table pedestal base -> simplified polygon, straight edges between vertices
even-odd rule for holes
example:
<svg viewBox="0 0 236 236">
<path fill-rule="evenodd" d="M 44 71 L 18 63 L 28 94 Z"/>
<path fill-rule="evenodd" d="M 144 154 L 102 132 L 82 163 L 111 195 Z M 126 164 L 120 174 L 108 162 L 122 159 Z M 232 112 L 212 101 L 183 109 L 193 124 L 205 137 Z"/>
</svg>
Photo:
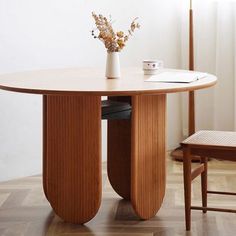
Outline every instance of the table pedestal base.
<svg viewBox="0 0 236 236">
<path fill-rule="evenodd" d="M 63 219 L 68 222 L 82 224 L 93 218 L 97 212 L 99 208 L 101 200 L 101 97 L 97 96 L 52 96 L 48 95 L 44 96 L 43 109 L 44 132 L 43 171 L 43 183 L 45 194 L 55 212 Z M 155 216 L 161 205 L 165 194 L 166 176 L 165 156 L 166 154 L 165 141 L 166 99 L 166 95 L 137 95 L 130 97 L 114 97 L 109 99 L 123 100 L 130 101 L 132 105 L 132 113 L 131 120 L 116 120 L 108 121 L 108 177 L 115 191 L 123 198 L 130 200 L 137 215 L 142 219 L 148 219 Z"/>
<path fill-rule="evenodd" d="M 132 105 L 132 116 L 131 121 L 124 120 L 116 121 L 108 121 L 108 174 L 111 184 L 116 192 L 125 199 L 130 199 L 137 215 L 142 219 L 148 219 L 156 215 L 162 203 L 165 192 L 165 155 L 166 151 L 165 146 L 165 123 L 166 117 L 165 113 L 166 105 L 166 95 L 150 96 L 140 95 L 138 96 L 133 96 L 131 101 Z M 112 99 L 118 101 L 129 101 L 129 97 L 113 97 Z"/>
<path fill-rule="evenodd" d="M 162 204 L 165 192 L 166 180 L 166 162 L 165 158 L 166 152 L 165 142 L 166 136 L 166 129 L 165 125 L 166 117 L 166 95 L 156 95 L 154 96 L 140 95 L 132 97 L 132 105 L 133 109 L 132 120 L 132 130 L 131 159 L 131 201 L 135 211 L 141 219 L 148 219 L 155 216 Z"/>
<path fill-rule="evenodd" d="M 109 180 L 113 188 L 116 192 L 118 194 L 123 198 L 130 201 L 131 177 L 131 120 L 108 120 L 108 131 L 107 135 L 108 139 L 107 160 L 107 171 Z M 131 97 L 109 97 L 109 100 L 124 102 L 128 102 L 131 103 Z"/>
<path fill-rule="evenodd" d="M 100 206 L 101 198 L 101 106 L 101 100 L 100 96 L 44 96 L 43 108 L 44 116 L 44 132 L 43 136 L 44 140 L 43 174 L 45 195 L 56 213 L 58 215 L 67 222 L 82 224 L 93 218 L 96 214 Z"/>
</svg>

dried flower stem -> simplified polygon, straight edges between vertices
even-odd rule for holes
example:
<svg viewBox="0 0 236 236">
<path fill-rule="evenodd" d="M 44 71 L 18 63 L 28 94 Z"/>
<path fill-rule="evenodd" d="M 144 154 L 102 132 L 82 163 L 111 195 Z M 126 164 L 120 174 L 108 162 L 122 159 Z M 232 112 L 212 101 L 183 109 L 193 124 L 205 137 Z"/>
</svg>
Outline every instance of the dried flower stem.
<svg viewBox="0 0 236 236">
<path fill-rule="evenodd" d="M 118 52 L 122 50 L 125 46 L 127 44 L 125 44 L 129 39 L 129 37 L 133 35 L 133 33 L 136 29 L 140 28 L 140 24 L 135 21 L 139 18 L 136 18 L 132 21 L 129 29 L 127 34 L 126 34 L 122 31 L 115 32 L 113 29 L 112 25 L 112 21 L 111 16 L 109 21 L 108 22 L 107 18 L 102 15 L 101 14 L 97 15 L 93 12 L 92 13 L 92 17 L 93 17 L 95 21 L 96 29 L 91 31 L 92 35 L 95 39 L 98 39 L 103 42 L 108 52 Z M 96 36 L 95 31 L 98 30 L 99 32 Z"/>
</svg>

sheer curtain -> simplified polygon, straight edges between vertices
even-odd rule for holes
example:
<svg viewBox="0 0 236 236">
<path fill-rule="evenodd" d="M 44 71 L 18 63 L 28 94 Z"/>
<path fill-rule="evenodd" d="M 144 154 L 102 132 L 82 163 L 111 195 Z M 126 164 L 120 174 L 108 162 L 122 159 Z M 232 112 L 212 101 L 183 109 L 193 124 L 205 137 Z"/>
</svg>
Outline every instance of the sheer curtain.
<svg viewBox="0 0 236 236">
<path fill-rule="evenodd" d="M 196 92 L 196 130 L 203 129 L 230 130 L 236 130 L 236 1 L 230 0 L 197 0 L 193 0 L 195 35 L 195 70 L 204 71 L 215 74 L 218 78 L 218 84 L 213 88 Z M 188 67 L 188 37 L 188 22 L 187 9 L 183 9 L 185 13 L 183 16 L 182 41 L 182 65 L 184 68 Z M 182 100 L 183 132 L 184 136 L 188 134 L 187 127 L 187 95 L 183 93 Z"/>
</svg>

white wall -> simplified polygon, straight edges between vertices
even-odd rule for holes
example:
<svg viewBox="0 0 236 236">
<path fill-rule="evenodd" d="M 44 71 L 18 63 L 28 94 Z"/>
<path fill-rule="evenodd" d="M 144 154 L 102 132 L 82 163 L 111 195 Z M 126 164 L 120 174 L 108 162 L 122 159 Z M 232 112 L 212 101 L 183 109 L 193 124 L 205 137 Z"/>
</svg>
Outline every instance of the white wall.
<svg viewBox="0 0 236 236">
<path fill-rule="evenodd" d="M 181 29 L 181 18 L 179 8 L 179 1 L 173 0 L 158 0 L 140 1 L 132 0 L 127 1 L 107 0 L 92 1 L 84 0 L 20 0 L 0 0 L 0 73 L 35 69 L 83 66 L 104 66 L 106 53 L 102 44 L 91 37 L 90 31 L 94 24 L 91 15 L 92 11 L 113 16 L 115 21 L 114 26 L 120 29 L 126 29 L 134 17 L 139 16 L 142 27 L 130 41 L 121 56 L 122 66 L 140 66 L 143 59 L 155 58 L 164 60 L 166 67 L 179 68 L 181 61 L 181 39 L 180 35 Z M 41 137 L 41 97 L 36 95 L 28 95 L 0 91 L 0 98 L 0 180 L 41 173 L 41 150 L 42 146 Z M 181 134 L 181 127 L 179 95 L 171 95 L 168 99 L 168 146 L 172 148 L 179 144 Z M 103 155 L 105 159 L 105 146 L 104 145 Z"/>
<path fill-rule="evenodd" d="M 196 130 L 205 129 L 209 129 L 229 131 L 236 131 L 236 95 L 235 91 L 236 71 L 236 16 L 236 4 L 235 0 L 199 0 L 197 1 L 193 1 L 195 34 L 194 36 L 195 42 L 195 69 L 201 71 L 211 73 L 216 75 L 218 79 L 217 85 L 212 88 L 198 91 L 196 93 L 196 113 L 195 118 L 196 122 Z M 182 44 L 186 45 L 188 38 L 186 37 L 188 28 L 187 27 L 188 13 L 187 9 L 183 9 Z M 182 57 L 183 68 L 187 68 L 188 56 L 188 48 L 183 46 Z M 187 114 L 186 98 L 182 102 L 184 111 L 182 117 L 186 118 Z M 186 120 L 186 119 L 183 119 L 183 125 L 185 134 L 188 126 Z"/>
</svg>

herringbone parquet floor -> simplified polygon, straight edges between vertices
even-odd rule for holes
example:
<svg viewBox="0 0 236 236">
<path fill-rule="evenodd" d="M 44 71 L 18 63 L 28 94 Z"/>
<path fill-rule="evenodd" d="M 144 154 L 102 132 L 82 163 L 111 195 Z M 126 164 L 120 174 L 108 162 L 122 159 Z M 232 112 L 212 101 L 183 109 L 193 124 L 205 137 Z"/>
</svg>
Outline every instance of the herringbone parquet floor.
<svg viewBox="0 0 236 236">
<path fill-rule="evenodd" d="M 178 236 L 182 235 L 195 236 L 232 236 L 236 234 L 236 215 L 231 213 L 209 212 L 204 215 L 199 211 L 192 211 L 192 229 L 191 233 L 185 233 L 183 199 L 182 163 L 172 162 L 168 156 L 168 172 L 166 196 L 162 207 L 154 219 L 147 221 L 141 221 L 136 217 L 130 204 L 120 198 L 113 191 L 107 179 L 104 165 L 103 184 L 103 199 L 101 207 L 96 217 L 84 226 L 73 225 L 64 222 L 54 214 L 42 191 L 41 176 L 29 177 L 21 179 L 0 183 L 0 235 L 5 236 L 40 236 L 44 235 L 49 236 L 55 235 L 64 236 L 93 236 L 137 236 Z M 214 160 L 209 163 L 209 184 L 210 188 L 220 190 L 236 191 L 236 163 L 217 161 Z M 226 206 L 230 208 L 236 207 L 236 198 L 233 196 L 210 196 L 209 201 L 209 205 L 214 206 Z M 196 180 L 193 187 L 193 200 L 194 204 L 200 204 L 200 181 Z"/>
</svg>

